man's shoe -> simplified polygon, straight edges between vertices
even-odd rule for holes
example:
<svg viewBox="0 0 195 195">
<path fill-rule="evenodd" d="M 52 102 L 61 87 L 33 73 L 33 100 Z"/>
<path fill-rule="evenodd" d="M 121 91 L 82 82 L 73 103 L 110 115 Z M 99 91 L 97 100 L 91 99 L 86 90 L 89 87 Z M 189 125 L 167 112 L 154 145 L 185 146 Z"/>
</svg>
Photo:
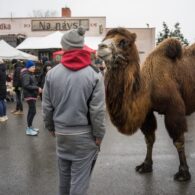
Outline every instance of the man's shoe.
<svg viewBox="0 0 195 195">
<path fill-rule="evenodd" d="M 32 128 L 28 127 L 26 129 L 26 135 L 35 136 L 38 134 L 38 133 L 32 130 Z"/>
<path fill-rule="evenodd" d="M 32 130 L 36 132 L 39 132 L 39 129 L 37 128 L 31 127 Z"/>
<path fill-rule="evenodd" d="M 4 117 L 0 117 L 0 122 L 4 122 L 5 120 L 5 118 Z"/>
<path fill-rule="evenodd" d="M 5 121 L 9 119 L 8 118 L 6 114 L 5 116 L 3 116 Z"/>
<path fill-rule="evenodd" d="M 23 111 L 17 111 L 12 114 L 16 115 L 23 115 L 24 114 Z"/>
<path fill-rule="evenodd" d="M 11 110 L 11 114 L 12 112 L 13 114 L 19 110 Z"/>
</svg>

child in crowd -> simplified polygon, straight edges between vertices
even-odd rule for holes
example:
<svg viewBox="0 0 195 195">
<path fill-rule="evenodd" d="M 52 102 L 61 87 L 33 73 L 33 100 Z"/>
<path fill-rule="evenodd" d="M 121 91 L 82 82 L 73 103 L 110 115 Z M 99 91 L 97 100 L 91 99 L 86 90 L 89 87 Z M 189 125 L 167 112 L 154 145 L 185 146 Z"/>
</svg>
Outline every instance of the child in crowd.
<svg viewBox="0 0 195 195">
<path fill-rule="evenodd" d="M 33 61 L 29 60 L 27 62 L 26 60 L 25 68 L 21 70 L 21 74 L 23 91 L 24 98 L 26 101 L 29 107 L 27 117 L 27 122 L 26 135 L 31 135 L 33 136 L 38 134 L 39 129 L 33 127 L 32 125 L 34 117 L 36 113 L 36 100 L 39 92 L 40 94 L 42 90 L 37 85 L 37 84 L 34 73 L 35 71 L 35 64 Z"/>
</svg>

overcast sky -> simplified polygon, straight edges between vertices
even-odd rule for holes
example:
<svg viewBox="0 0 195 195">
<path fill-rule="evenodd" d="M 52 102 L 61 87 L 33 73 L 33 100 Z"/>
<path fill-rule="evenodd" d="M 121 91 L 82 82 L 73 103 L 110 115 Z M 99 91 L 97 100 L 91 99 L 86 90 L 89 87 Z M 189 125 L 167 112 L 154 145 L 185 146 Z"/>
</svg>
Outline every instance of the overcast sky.
<svg viewBox="0 0 195 195">
<path fill-rule="evenodd" d="M 67 6 L 71 8 L 72 12 L 72 16 L 106 16 L 107 27 L 116 27 L 120 26 L 125 27 L 146 27 L 147 22 L 151 27 L 156 27 L 156 32 L 157 36 L 162 29 L 162 24 L 164 20 L 167 24 L 171 30 L 176 22 L 179 22 L 182 31 L 184 35 L 191 43 L 195 41 L 195 0 L 128 0 L 63 0 L 0 0 L 0 17 L 10 17 L 12 12 L 12 17 L 25 17 L 32 16 L 33 10 L 44 10 L 42 11 L 51 10 L 57 12 L 57 16 L 61 16 L 61 7 Z"/>
</svg>

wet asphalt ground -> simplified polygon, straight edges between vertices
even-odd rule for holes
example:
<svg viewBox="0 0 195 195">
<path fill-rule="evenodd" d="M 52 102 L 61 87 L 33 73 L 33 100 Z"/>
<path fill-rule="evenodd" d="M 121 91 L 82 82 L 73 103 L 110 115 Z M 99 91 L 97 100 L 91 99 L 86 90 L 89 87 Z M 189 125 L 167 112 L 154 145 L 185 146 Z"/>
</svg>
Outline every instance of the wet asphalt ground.
<svg viewBox="0 0 195 195">
<path fill-rule="evenodd" d="M 134 136 L 125 136 L 119 133 L 112 125 L 107 116 L 107 132 L 101 148 L 101 152 L 97 161 L 91 180 L 90 186 L 88 191 L 88 195 L 195 195 L 195 114 L 188 118 L 188 124 L 189 130 L 186 136 L 186 155 L 192 178 L 190 182 L 179 183 L 173 180 L 173 176 L 178 170 L 179 162 L 176 150 L 164 127 L 163 116 L 157 115 L 158 127 L 156 134 L 156 141 L 154 146 L 153 159 L 153 173 L 141 174 L 135 172 L 135 167 L 144 161 L 146 149 L 144 137 L 139 130 Z M 25 136 L 26 120 L 26 115 L 27 109 L 26 104 L 24 101 L 25 116 L 15 116 L 9 112 L 14 108 L 15 103 L 7 103 L 9 120 L 5 123 L 0 123 L 0 195 L 57 195 L 58 181 L 57 164 L 55 150 L 55 138 L 51 137 L 49 133 L 44 128 L 42 120 L 40 102 L 37 103 L 37 115 L 35 116 L 34 125 L 40 129 L 40 133 L 37 137 Z"/>
</svg>

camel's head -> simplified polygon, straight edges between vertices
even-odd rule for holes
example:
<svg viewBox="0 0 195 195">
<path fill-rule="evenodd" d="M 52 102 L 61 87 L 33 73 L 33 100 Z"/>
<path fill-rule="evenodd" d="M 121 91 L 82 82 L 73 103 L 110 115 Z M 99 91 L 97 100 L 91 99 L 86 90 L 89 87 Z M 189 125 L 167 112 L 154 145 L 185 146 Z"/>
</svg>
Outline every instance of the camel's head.
<svg viewBox="0 0 195 195">
<path fill-rule="evenodd" d="M 123 65 L 123 66 L 128 64 L 131 59 L 138 58 L 138 62 L 139 60 L 137 49 L 135 45 L 136 35 L 136 34 L 130 32 L 124 28 L 114 28 L 108 32 L 103 40 L 99 45 L 97 53 L 100 58 L 104 60 L 108 70 L 109 69 L 110 69 L 119 67 Z"/>
</svg>

